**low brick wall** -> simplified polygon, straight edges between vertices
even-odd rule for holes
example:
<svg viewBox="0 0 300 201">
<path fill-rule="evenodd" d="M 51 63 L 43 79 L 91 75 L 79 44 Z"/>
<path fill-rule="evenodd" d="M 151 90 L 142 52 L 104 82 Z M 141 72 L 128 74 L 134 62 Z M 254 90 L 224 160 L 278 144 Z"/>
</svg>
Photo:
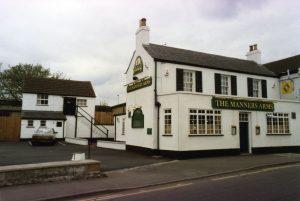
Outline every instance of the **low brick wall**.
<svg viewBox="0 0 300 201">
<path fill-rule="evenodd" d="M 67 180 L 72 180 L 85 178 L 98 177 L 102 176 L 100 169 L 100 162 L 95 160 L 82 160 L 78 161 L 69 161 L 53 162 L 33 164 L 16 165 L 8 166 L 0 166 L 0 186 L 7 186 L 24 184 L 28 184 L 49 182 Z"/>
</svg>

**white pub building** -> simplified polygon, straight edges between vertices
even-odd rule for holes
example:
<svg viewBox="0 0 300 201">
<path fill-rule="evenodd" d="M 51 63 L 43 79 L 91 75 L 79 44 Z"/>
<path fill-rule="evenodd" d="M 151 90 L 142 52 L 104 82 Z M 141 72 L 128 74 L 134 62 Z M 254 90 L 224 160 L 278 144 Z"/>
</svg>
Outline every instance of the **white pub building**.
<svg viewBox="0 0 300 201">
<path fill-rule="evenodd" d="M 126 72 L 126 85 L 127 89 L 126 108 L 126 150 L 137 150 L 171 156 L 180 157 L 227 154 L 252 153 L 262 153 L 282 151 L 300 151 L 300 101 L 293 99 L 289 100 L 281 99 L 281 87 L 280 78 L 277 74 L 260 64 L 261 54 L 256 45 L 250 46 L 250 50 L 247 54 L 246 60 L 204 53 L 149 43 L 149 28 L 146 24 L 146 19 L 142 19 L 136 34 L 136 48 Z"/>
</svg>

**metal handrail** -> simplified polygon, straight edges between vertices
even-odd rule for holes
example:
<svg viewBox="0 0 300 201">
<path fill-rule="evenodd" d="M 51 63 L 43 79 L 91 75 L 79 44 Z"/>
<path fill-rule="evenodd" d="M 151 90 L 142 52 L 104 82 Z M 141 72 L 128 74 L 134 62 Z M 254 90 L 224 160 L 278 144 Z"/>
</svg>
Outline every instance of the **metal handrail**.
<svg viewBox="0 0 300 201">
<path fill-rule="evenodd" d="M 102 132 L 102 133 L 106 135 L 106 138 L 108 138 L 108 129 L 103 126 L 104 125 L 98 124 L 96 124 L 102 126 L 106 131 L 106 132 L 101 129 L 93 123 L 93 120 L 98 123 L 100 122 L 98 122 L 90 115 L 82 108 L 79 106 L 77 106 L 77 113 L 78 113 L 88 121 L 92 124 L 90 125 L 92 125 Z M 78 112 L 78 108 L 79 108 L 83 111 L 90 117 L 91 117 L 91 120 L 89 119 L 79 111 Z M 91 131 L 92 133 L 92 130 Z"/>
<path fill-rule="evenodd" d="M 108 133 L 108 129 L 105 127 L 99 122 L 89 114 L 80 106 L 77 105 L 77 108 L 79 108 L 84 112 L 90 117 L 91 117 L 93 121 L 97 123 L 97 125 L 98 125 L 102 126 Z M 82 113 L 81 115 L 83 115 Z M 78 112 L 78 109 L 77 110 Z"/>
</svg>

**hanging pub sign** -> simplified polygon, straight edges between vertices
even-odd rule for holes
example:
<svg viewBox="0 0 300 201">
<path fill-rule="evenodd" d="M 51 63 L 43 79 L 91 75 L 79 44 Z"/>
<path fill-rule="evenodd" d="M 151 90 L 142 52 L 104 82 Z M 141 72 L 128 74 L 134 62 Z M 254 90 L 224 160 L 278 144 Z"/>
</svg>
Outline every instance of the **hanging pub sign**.
<svg viewBox="0 0 300 201">
<path fill-rule="evenodd" d="M 140 79 L 134 82 L 129 84 L 127 87 L 127 92 L 131 92 L 142 88 L 147 87 L 152 85 L 152 77 L 146 77 L 141 79 Z"/>
<path fill-rule="evenodd" d="M 249 100 L 242 99 L 222 98 L 213 97 L 212 100 L 212 108 L 217 109 L 222 109 L 241 110 L 261 111 L 269 111 L 273 112 L 274 110 L 274 103 L 270 101 Z"/>
<path fill-rule="evenodd" d="M 143 72 L 143 62 L 141 57 L 139 56 L 138 56 L 135 61 L 134 67 L 133 70 L 133 75 L 139 74 L 139 73 Z"/>
<path fill-rule="evenodd" d="M 286 81 L 282 81 L 281 86 L 281 90 L 282 94 L 291 94 L 293 91 L 293 82 L 290 80 Z"/>
</svg>

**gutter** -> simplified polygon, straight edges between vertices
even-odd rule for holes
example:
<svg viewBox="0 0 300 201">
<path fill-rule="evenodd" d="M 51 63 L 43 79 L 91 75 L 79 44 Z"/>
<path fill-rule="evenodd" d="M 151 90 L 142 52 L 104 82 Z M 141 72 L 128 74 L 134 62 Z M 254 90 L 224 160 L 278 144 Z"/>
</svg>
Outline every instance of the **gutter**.
<svg viewBox="0 0 300 201">
<path fill-rule="evenodd" d="M 158 103 L 157 87 L 157 60 L 154 60 L 155 64 L 155 79 L 154 77 L 155 81 L 154 82 L 155 86 L 154 91 L 155 101 L 155 105 L 157 108 L 157 149 L 158 153 L 160 149 L 160 139 L 159 141 L 160 133 L 160 128 L 159 124 L 160 120 L 160 108 L 161 104 L 159 101 Z"/>
</svg>

